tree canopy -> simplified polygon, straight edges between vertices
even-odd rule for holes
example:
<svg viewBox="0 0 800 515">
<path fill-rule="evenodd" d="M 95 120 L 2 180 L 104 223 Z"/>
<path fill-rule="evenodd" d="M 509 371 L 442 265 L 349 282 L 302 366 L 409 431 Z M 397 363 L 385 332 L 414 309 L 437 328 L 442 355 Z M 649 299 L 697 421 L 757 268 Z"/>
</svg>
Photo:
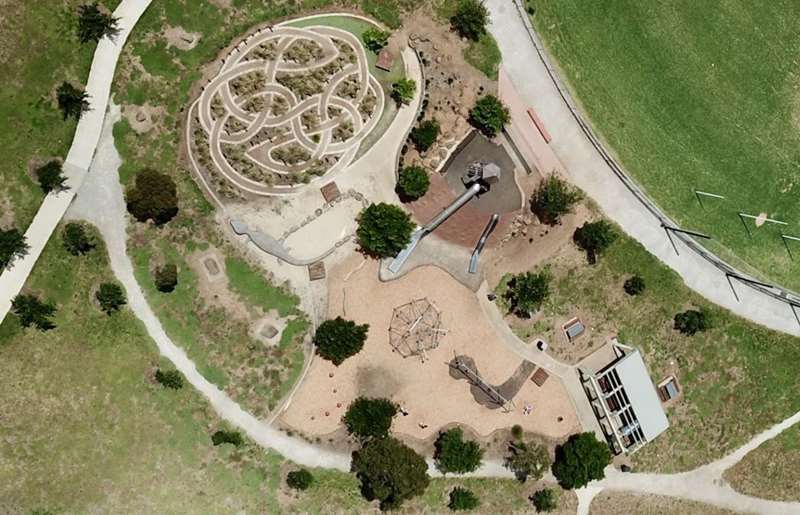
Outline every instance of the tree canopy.
<svg viewBox="0 0 800 515">
<path fill-rule="evenodd" d="M 518 314 L 523 316 L 527 316 L 531 313 L 537 311 L 550 294 L 550 287 L 551 275 L 547 270 L 543 270 L 535 273 L 529 271 L 515 275 L 508 281 L 508 288 L 505 296 L 514 311 Z"/>
<path fill-rule="evenodd" d="M 635 275 L 625 280 L 623 288 L 626 293 L 631 296 L 635 296 L 641 294 L 645 289 L 645 282 L 643 278 L 637 275 Z"/>
<path fill-rule="evenodd" d="M 443 473 L 451 473 L 462 474 L 474 471 L 480 466 L 484 451 L 482 450 L 477 442 L 469 440 L 464 440 L 462 427 L 455 427 L 440 433 L 435 443 L 434 460 L 437 468 Z"/>
<path fill-rule="evenodd" d="M 178 282 L 178 273 L 177 266 L 173 263 L 166 263 L 165 265 L 156 269 L 155 274 L 155 280 L 154 280 L 157 290 L 163 293 L 168 293 L 174 291 Z"/>
<path fill-rule="evenodd" d="M 77 256 L 82 255 L 91 251 L 95 246 L 88 234 L 84 225 L 77 222 L 70 222 L 65 225 L 62 235 L 62 240 L 64 247 L 70 255 Z"/>
<path fill-rule="evenodd" d="M 543 223 L 553 226 L 559 223 L 562 216 L 571 212 L 574 204 L 582 199 L 581 193 L 556 175 L 552 174 L 542 181 L 532 196 L 531 201 L 531 209 Z"/>
<path fill-rule="evenodd" d="M 550 458 L 546 448 L 543 446 L 534 442 L 527 442 L 518 441 L 509 443 L 509 453 L 505 459 L 505 464 L 507 468 L 513 472 L 515 476 L 519 481 L 524 482 L 528 479 L 535 481 L 541 479 L 550 464 Z"/>
<path fill-rule="evenodd" d="M 409 104 L 414 97 L 416 90 L 416 83 L 413 79 L 403 78 L 394 83 L 393 82 L 391 95 L 398 105 L 403 104 Z"/>
<path fill-rule="evenodd" d="M 710 320 L 705 310 L 687 310 L 686 311 L 676 314 L 674 318 L 674 328 L 683 334 L 690 336 L 699 332 L 703 332 L 711 327 Z"/>
<path fill-rule="evenodd" d="M 90 4 L 85 4 L 78 7 L 78 27 L 77 32 L 80 43 L 97 42 L 105 36 L 113 37 L 118 31 L 118 19 L 112 15 L 101 11 L 97 2 Z"/>
<path fill-rule="evenodd" d="M 413 128 L 410 134 L 410 138 L 418 151 L 423 152 L 427 150 L 432 146 L 439 134 L 440 130 L 440 125 L 438 121 L 434 119 L 428 119 L 421 122 Z"/>
<path fill-rule="evenodd" d="M 397 405 L 387 399 L 377 398 L 357 397 L 349 406 L 343 418 L 348 433 L 361 439 L 380 438 L 388 436 L 392 422 L 398 411 Z"/>
<path fill-rule="evenodd" d="M 554 490 L 549 488 L 545 488 L 536 491 L 531 495 L 530 500 L 538 512 L 542 513 L 554 511 L 557 507 L 557 498 Z"/>
<path fill-rule="evenodd" d="M 155 373 L 155 378 L 157 382 L 166 388 L 177 390 L 183 388 L 183 377 L 178 370 L 172 370 L 162 371 L 161 369 L 157 369 Z"/>
<path fill-rule="evenodd" d="M 33 326 L 42 331 L 46 331 L 55 328 L 55 324 L 50 320 L 56 311 L 55 305 L 41 301 L 37 296 L 22 294 L 17 296 L 12 300 L 11 310 L 19 319 L 22 326 L 27 327 Z"/>
<path fill-rule="evenodd" d="M 597 257 L 601 254 L 616 240 L 618 235 L 611 224 L 605 220 L 600 220 L 593 222 L 586 222 L 574 232 L 573 239 L 577 246 L 587 253 L 587 259 L 590 264 L 596 263 Z"/>
<path fill-rule="evenodd" d="M 177 188 L 171 177 L 151 169 L 144 169 L 135 175 L 135 185 L 127 190 L 127 209 L 138 221 L 143 222 L 153 220 L 157 226 L 168 222 L 178 213 L 177 196 Z"/>
<path fill-rule="evenodd" d="M 425 195 L 429 188 L 430 184 L 430 179 L 425 169 L 418 166 L 409 166 L 400 170 L 398 178 L 398 192 L 403 200 L 416 200 Z"/>
<path fill-rule="evenodd" d="M 451 26 L 462 37 L 470 39 L 474 41 L 478 41 L 482 35 L 486 33 L 486 27 L 489 17 L 489 12 L 482 0 L 460 0 L 457 6 L 455 14 L 450 18 Z"/>
<path fill-rule="evenodd" d="M 338 317 L 334 319 L 324 321 L 316 330 L 313 340 L 317 354 L 338 366 L 346 359 L 357 353 L 362 349 L 367 336 L 369 325 L 365 324 L 359 325 L 352 321 Z"/>
<path fill-rule="evenodd" d="M 212 434 L 212 442 L 214 446 L 228 443 L 238 447 L 244 443 L 244 441 L 241 435 L 238 431 L 218 430 Z"/>
<path fill-rule="evenodd" d="M 124 291 L 118 283 L 102 283 L 96 293 L 96 298 L 102 310 L 109 315 L 118 310 L 127 302 Z"/>
<path fill-rule="evenodd" d="M 580 488 L 595 480 L 603 479 L 605 467 L 611 463 L 612 456 L 607 444 L 598 440 L 591 431 L 572 435 L 565 443 L 556 448 L 555 459 L 551 470 L 561 486 L 566 489 Z"/>
<path fill-rule="evenodd" d="M 46 194 L 54 190 L 62 190 L 65 186 L 66 177 L 64 177 L 61 163 L 56 160 L 52 160 L 47 163 L 37 168 L 35 172 L 38 181 L 42 191 Z"/>
<path fill-rule="evenodd" d="M 289 487 L 296 490 L 306 490 L 313 484 L 314 478 L 309 470 L 302 468 L 301 469 L 290 471 L 287 475 L 286 482 Z"/>
<path fill-rule="evenodd" d="M 360 450 L 353 452 L 351 470 L 360 480 L 362 493 L 367 500 L 379 500 L 381 510 L 397 509 L 405 501 L 424 492 L 430 481 L 427 471 L 427 465 L 423 457 L 396 439 L 391 437 L 369 440 Z"/>
<path fill-rule="evenodd" d="M 18 230 L 13 228 L 6 230 L 0 229 L 0 272 L 7 267 L 17 258 L 27 253 L 29 247 L 23 234 Z"/>
<path fill-rule="evenodd" d="M 455 487 L 450 493 L 448 507 L 453 511 L 463 511 L 476 509 L 480 503 L 479 499 L 471 490 L 460 487 Z"/>
<path fill-rule="evenodd" d="M 490 138 L 502 131 L 504 127 L 510 120 L 509 112 L 506 106 L 496 97 L 492 95 L 486 95 L 478 100 L 469 113 L 469 122 L 478 129 L 485 135 Z"/>
<path fill-rule="evenodd" d="M 64 119 L 71 117 L 79 120 L 84 112 L 89 109 L 88 94 L 83 90 L 78 88 L 67 82 L 63 82 L 58 88 L 56 93 L 58 106 L 62 113 Z"/>
<path fill-rule="evenodd" d="M 388 42 L 390 35 L 390 33 L 377 28 L 371 28 L 362 33 L 362 40 L 367 48 L 377 54 Z"/>
<path fill-rule="evenodd" d="M 369 254 L 379 257 L 394 257 L 410 242 L 412 233 L 415 227 L 408 214 L 400 208 L 395 205 L 384 203 L 370 205 L 360 213 L 358 223 L 357 236 L 362 249 Z"/>
</svg>

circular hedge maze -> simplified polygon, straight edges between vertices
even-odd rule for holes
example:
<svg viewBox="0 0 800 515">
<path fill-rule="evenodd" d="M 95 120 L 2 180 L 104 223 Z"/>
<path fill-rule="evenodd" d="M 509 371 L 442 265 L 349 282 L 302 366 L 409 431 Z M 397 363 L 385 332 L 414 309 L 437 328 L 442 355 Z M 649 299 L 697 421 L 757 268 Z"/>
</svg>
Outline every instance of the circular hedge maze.
<svg viewBox="0 0 800 515">
<path fill-rule="evenodd" d="M 236 196 L 236 190 L 263 195 L 291 192 L 299 185 L 347 166 L 353 159 L 363 138 L 371 131 L 382 113 L 385 100 L 380 83 L 370 74 L 365 50 L 356 36 L 346 31 L 330 27 L 315 26 L 306 28 L 278 27 L 256 33 L 237 46 L 225 59 L 221 70 L 207 85 L 195 105 L 191 120 L 189 149 L 193 156 L 212 177 L 217 189 L 230 196 Z"/>
</svg>

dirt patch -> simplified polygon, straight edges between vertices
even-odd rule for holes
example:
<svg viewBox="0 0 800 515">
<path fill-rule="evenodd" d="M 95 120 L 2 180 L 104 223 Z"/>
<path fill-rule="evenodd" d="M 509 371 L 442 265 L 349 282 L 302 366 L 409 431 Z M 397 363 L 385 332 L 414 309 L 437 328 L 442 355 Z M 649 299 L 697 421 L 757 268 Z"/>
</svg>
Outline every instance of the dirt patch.
<svg viewBox="0 0 800 515">
<path fill-rule="evenodd" d="M 163 36 L 167 42 L 167 49 L 174 46 L 180 50 L 187 51 L 193 49 L 198 43 L 202 35 L 201 33 L 195 32 L 188 32 L 180 26 L 173 27 L 168 25 L 163 32 Z"/>
<path fill-rule="evenodd" d="M 762 212 L 755 218 L 754 222 L 757 228 L 763 225 L 766 221 L 768 217 L 767 213 L 763 212 Z"/>
<path fill-rule="evenodd" d="M 401 386 L 400 382 L 390 369 L 379 366 L 366 365 L 359 368 L 356 373 L 356 387 L 360 395 L 371 397 L 378 397 L 391 398 L 399 391 Z"/>
<path fill-rule="evenodd" d="M 132 105 L 124 105 L 121 112 L 133 130 L 138 134 L 142 134 L 146 133 L 158 125 L 163 118 L 166 110 L 162 107 L 154 107 L 148 103 L 142 106 Z"/>
<path fill-rule="evenodd" d="M 652 515 L 733 515 L 735 512 L 699 502 L 678 499 L 664 496 L 644 495 L 616 492 L 602 492 L 593 500 L 590 510 L 591 515 L 615 515 L 621 513 L 634 513 Z"/>
<path fill-rule="evenodd" d="M 254 339 L 261 341 L 271 346 L 275 346 L 279 345 L 282 333 L 288 324 L 288 319 L 280 317 L 277 311 L 273 309 L 268 312 L 266 316 L 257 321 L 252 325 L 251 334 Z"/>
<path fill-rule="evenodd" d="M 0 195 L 0 229 L 5 230 L 11 229 L 14 225 L 15 221 L 15 213 L 10 199 L 4 195 Z"/>
<path fill-rule="evenodd" d="M 250 320 L 254 314 L 229 288 L 227 277 L 224 271 L 224 258 L 218 250 L 212 249 L 192 254 L 187 257 L 187 262 L 196 274 L 200 296 L 210 304 L 216 307 L 221 307 L 234 317 L 241 320 Z M 216 274 L 212 273 L 209 269 L 216 270 Z"/>
<path fill-rule="evenodd" d="M 222 9 L 230 9 L 232 6 L 232 0 L 209 0 L 210 3 Z"/>
</svg>

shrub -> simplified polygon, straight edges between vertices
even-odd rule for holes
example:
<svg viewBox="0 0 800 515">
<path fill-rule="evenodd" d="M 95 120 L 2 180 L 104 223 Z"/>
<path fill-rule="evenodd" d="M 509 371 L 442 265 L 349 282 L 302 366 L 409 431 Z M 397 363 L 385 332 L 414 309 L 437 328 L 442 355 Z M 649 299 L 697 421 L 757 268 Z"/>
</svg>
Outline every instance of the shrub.
<svg viewBox="0 0 800 515">
<path fill-rule="evenodd" d="M 26 328 L 32 325 L 42 331 L 46 331 L 55 328 L 54 323 L 49 319 L 56 313 L 56 307 L 52 304 L 41 301 L 35 295 L 18 295 L 13 299 L 11 307 L 12 311 L 20 320 L 21 325 Z"/>
<path fill-rule="evenodd" d="M 466 440 L 463 439 L 463 430 L 459 427 L 458 426 L 441 433 L 435 443 L 435 447 L 434 460 L 437 468 L 443 473 L 454 473 L 461 474 L 471 472 L 475 470 L 480 466 L 483 455 L 483 451 L 477 442 Z"/>
<path fill-rule="evenodd" d="M 4 230 L 0 229 L 0 271 L 8 266 L 17 258 L 27 253 L 29 246 L 27 245 L 25 236 L 16 229 Z"/>
<path fill-rule="evenodd" d="M 155 283 L 157 290 L 163 293 L 173 292 L 178 282 L 178 275 L 177 266 L 173 263 L 168 263 L 161 267 L 158 268 L 155 273 Z"/>
<path fill-rule="evenodd" d="M 489 138 L 494 137 L 497 133 L 501 132 L 510 119 L 509 112 L 505 105 L 496 97 L 492 95 L 487 95 L 478 100 L 469 113 L 469 122 Z"/>
<path fill-rule="evenodd" d="M 479 499 L 471 490 L 460 487 L 455 487 L 450 493 L 448 507 L 453 511 L 459 511 L 472 510 L 478 507 L 480 503 Z"/>
<path fill-rule="evenodd" d="M 161 369 L 156 369 L 155 376 L 156 381 L 166 388 L 177 390 L 183 388 L 183 377 L 179 371 L 173 370 L 162 371 Z"/>
<path fill-rule="evenodd" d="M 440 124 L 434 119 L 431 119 L 423 121 L 412 130 L 410 134 L 410 137 L 415 146 L 418 151 L 423 152 L 429 149 L 435 141 L 440 131 Z"/>
<path fill-rule="evenodd" d="M 177 189 L 173 180 L 168 176 L 150 169 L 145 169 L 136 174 L 134 186 L 127 191 L 127 209 L 138 221 L 145 222 L 152 219 L 157 225 L 161 225 L 172 219 L 178 213 L 177 198 Z"/>
<path fill-rule="evenodd" d="M 515 312 L 520 315 L 527 316 L 531 313 L 537 311 L 550 294 L 550 283 L 551 277 L 547 269 L 537 273 L 527 272 L 515 275 L 509 280 L 506 294 L 506 298 Z"/>
<path fill-rule="evenodd" d="M 643 278 L 637 275 L 635 275 L 625 280 L 623 287 L 627 294 L 631 296 L 635 296 L 641 294 L 645 289 L 645 283 Z"/>
<path fill-rule="evenodd" d="M 517 424 L 516 424 L 512 426 L 511 431 L 512 437 L 516 439 L 517 440 L 521 440 L 524 435 L 524 431 L 521 425 Z"/>
<path fill-rule="evenodd" d="M 541 479 L 550 463 L 550 459 L 546 448 L 534 442 L 513 442 L 509 444 L 509 454 L 505 460 L 506 467 L 513 472 L 515 476 L 519 481 L 524 482 L 529 478 L 535 481 Z"/>
<path fill-rule="evenodd" d="M 557 498 L 554 491 L 548 488 L 544 488 L 535 492 L 531 495 L 530 500 L 538 512 L 551 512 L 557 508 Z"/>
<path fill-rule="evenodd" d="M 76 222 L 71 222 L 66 224 L 62 236 L 64 248 L 73 256 L 77 256 L 85 254 L 92 250 L 95 246 L 88 234 L 84 225 Z"/>
<path fill-rule="evenodd" d="M 384 31 L 377 28 L 371 28 L 362 33 L 362 39 L 366 47 L 374 53 L 378 53 L 381 49 L 387 45 L 390 34 L 388 31 Z"/>
<path fill-rule="evenodd" d="M 423 493 L 430 481 L 427 471 L 427 465 L 424 458 L 395 438 L 387 437 L 368 441 L 360 450 L 353 452 L 351 470 L 360 480 L 362 493 L 368 501 L 379 500 L 381 510 L 388 510 L 400 507 L 404 501 Z"/>
<path fill-rule="evenodd" d="M 555 460 L 552 466 L 552 471 L 561 486 L 566 489 L 580 488 L 592 481 L 604 478 L 604 468 L 611 463 L 611 453 L 607 444 L 598 440 L 592 432 L 586 432 L 572 435 L 563 445 L 556 447 Z"/>
<path fill-rule="evenodd" d="M 416 83 L 413 79 L 403 78 L 397 82 L 393 83 L 391 95 L 398 105 L 405 104 L 409 104 L 414 97 L 416 90 Z"/>
<path fill-rule="evenodd" d="M 126 304 L 126 298 L 123 290 L 120 285 L 113 283 L 102 283 L 96 293 L 96 298 L 99 303 L 102 310 L 109 315 L 118 310 L 122 305 Z"/>
<path fill-rule="evenodd" d="M 212 434 L 212 442 L 214 446 L 228 443 L 238 447 L 243 443 L 243 439 L 240 433 L 236 431 L 217 430 L 216 432 Z"/>
<path fill-rule="evenodd" d="M 78 7 L 78 38 L 81 43 L 96 42 L 105 36 L 112 37 L 118 32 L 118 19 L 109 14 L 103 12 L 99 9 L 97 1 L 96 3 L 82 5 Z"/>
<path fill-rule="evenodd" d="M 358 325 L 354 322 L 338 317 L 334 319 L 324 321 L 317 329 L 313 340 L 317 354 L 338 366 L 347 358 L 359 352 L 363 347 L 369 328 L 368 324 Z"/>
<path fill-rule="evenodd" d="M 306 469 L 297 469 L 299 470 L 290 471 L 287 475 L 286 482 L 289 487 L 296 490 L 306 490 L 311 486 L 314 480 L 313 475 Z"/>
<path fill-rule="evenodd" d="M 612 225 L 608 222 L 604 220 L 593 222 L 587 222 L 575 230 L 573 237 L 574 242 L 583 250 L 587 253 L 587 259 L 590 264 L 595 264 L 598 256 L 608 248 L 617 239 L 617 234 Z"/>
<path fill-rule="evenodd" d="M 82 114 L 89 109 L 88 94 L 83 90 L 78 88 L 67 82 L 62 82 L 57 91 L 57 102 L 60 109 L 65 120 L 69 117 L 73 117 L 77 120 L 81 119 Z"/>
<path fill-rule="evenodd" d="M 711 325 L 706 312 L 702 310 L 689 310 L 676 314 L 674 318 L 674 328 L 685 335 L 691 336 L 699 332 L 703 332 L 711 327 Z"/>
<path fill-rule="evenodd" d="M 391 427 L 392 421 L 398 410 L 397 405 L 387 399 L 377 398 L 357 397 L 349 406 L 343 418 L 348 433 L 362 439 L 387 437 Z"/>
<path fill-rule="evenodd" d="M 63 190 L 66 179 L 63 175 L 62 165 L 59 161 L 53 160 L 35 169 L 35 173 L 40 186 L 43 192 L 46 194 L 54 190 Z"/>
<path fill-rule="evenodd" d="M 456 12 L 450 19 L 452 28 L 461 36 L 475 41 L 479 40 L 480 36 L 486 33 L 486 26 L 488 22 L 489 14 L 488 10 L 481 0 L 461 0 L 458 4 Z"/>
<path fill-rule="evenodd" d="M 357 235 L 360 246 L 365 252 L 378 257 L 394 257 L 411 241 L 411 235 L 415 227 L 408 214 L 397 206 L 385 203 L 378 204 L 372 204 L 362 211 L 358 220 L 359 224 Z"/>
<path fill-rule="evenodd" d="M 430 184 L 430 179 L 425 169 L 417 166 L 411 166 L 400 169 L 397 186 L 399 195 L 405 200 L 415 200 L 420 198 L 428 191 Z"/>
<path fill-rule="evenodd" d="M 549 175 L 539 186 L 532 196 L 531 201 L 531 209 L 543 223 L 553 226 L 559 224 L 561 216 L 571 212 L 574 204 L 582 199 L 581 193 L 575 189 L 569 186 L 566 182 L 555 175 Z"/>
</svg>

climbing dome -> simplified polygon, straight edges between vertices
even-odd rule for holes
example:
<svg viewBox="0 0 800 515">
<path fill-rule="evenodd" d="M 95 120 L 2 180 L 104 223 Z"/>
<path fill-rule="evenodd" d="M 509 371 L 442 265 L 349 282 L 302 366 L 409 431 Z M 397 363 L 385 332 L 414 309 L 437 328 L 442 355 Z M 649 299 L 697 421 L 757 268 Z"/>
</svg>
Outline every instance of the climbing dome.
<svg viewBox="0 0 800 515">
<path fill-rule="evenodd" d="M 398 306 L 393 310 L 393 314 L 389 329 L 389 339 L 393 349 L 404 357 L 419 356 L 425 361 L 427 351 L 434 349 L 439 345 L 440 338 L 445 332 L 441 327 L 441 314 L 434 304 L 427 299 L 415 299 L 408 303 Z"/>
</svg>

